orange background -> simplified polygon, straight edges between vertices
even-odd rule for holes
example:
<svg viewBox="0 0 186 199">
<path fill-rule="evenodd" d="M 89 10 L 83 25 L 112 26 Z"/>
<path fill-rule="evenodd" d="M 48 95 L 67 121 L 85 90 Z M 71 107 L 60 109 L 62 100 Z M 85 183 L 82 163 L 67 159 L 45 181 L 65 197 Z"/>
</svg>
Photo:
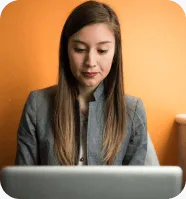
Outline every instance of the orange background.
<svg viewBox="0 0 186 199">
<path fill-rule="evenodd" d="M 181 113 L 186 113 L 186 18 L 183 9 L 175 3 L 167 0 L 136 0 L 132 1 L 128 0 L 119 1 L 115 0 L 104 0 L 109 3 L 118 14 L 121 23 L 124 63 L 125 88 L 127 93 L 141 98 L 146 108 L 148 123 L 148 128 L 159 158 L 161 165 L 177 165 L 177 134 L 174 122 L 175 115 Z M 16 141 L 17 129 L 24 103 L 30 91 L 36 89 L 43 88 L 57 83 L 59 39 L 64 22 L 71 10 L 77 5 L 84 1 L 73 0 L 69 1 L 57 0 L 18 0 L 7 5 L 2 13 L 0 20 L 0 129 L 0 167 L 14 163 L 16 148 Z"/>
</svg>

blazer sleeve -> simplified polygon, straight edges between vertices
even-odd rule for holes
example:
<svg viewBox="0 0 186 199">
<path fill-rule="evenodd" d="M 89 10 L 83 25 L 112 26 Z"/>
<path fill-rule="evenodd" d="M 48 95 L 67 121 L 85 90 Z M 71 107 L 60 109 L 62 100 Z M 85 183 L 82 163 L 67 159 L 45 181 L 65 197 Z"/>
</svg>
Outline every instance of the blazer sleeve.
<svg viewBox="0 0 186 199">
<path fill-rule="evenodd" d="M 134 114 L 132 122 L 133 123 L 132 128 L 132 132 L 129 141 L 125 157 L 123 161 L 123 164 L 126 165 L 144 165 L 147 152 L 147 127 L 146 114 L 145 109 L 143 103 L 141 99 L 138 99 L 136 103 Z"/>
<path fill-rule="evenodd" d="M 26 101 L 23 109 L 21 118 L 17 134 L 17 150 L 16 154 L 15 163 L 17 165 L 37 165 L 38 163 L 38 149 L 36 133 L 36 103 L 37 91 L 31 91 Z"/>
</svg>

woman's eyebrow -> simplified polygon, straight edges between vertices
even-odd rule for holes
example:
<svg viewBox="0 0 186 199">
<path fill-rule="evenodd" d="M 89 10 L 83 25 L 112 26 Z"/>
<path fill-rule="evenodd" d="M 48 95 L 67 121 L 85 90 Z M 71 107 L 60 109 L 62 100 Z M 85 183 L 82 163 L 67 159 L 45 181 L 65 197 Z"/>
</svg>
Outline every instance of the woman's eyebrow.
<svg viewBox="0 0 186 199">
<path fill-rule="evenodd" d="M 76 39 L 71 42 L 75 43 L 79 43 L 87 46 L 89 45 L 85 42 L 78 39 Z M 112 41 L 102 41 L 97 43 L 98 45 L 101 44 L 112 43 Z"/>
</svg>

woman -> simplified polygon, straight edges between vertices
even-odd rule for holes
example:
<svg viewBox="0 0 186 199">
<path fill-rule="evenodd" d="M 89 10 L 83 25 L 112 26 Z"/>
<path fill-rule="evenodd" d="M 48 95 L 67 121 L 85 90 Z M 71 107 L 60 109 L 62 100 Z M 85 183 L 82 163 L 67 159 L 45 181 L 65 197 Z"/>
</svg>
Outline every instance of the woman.
<svg viewBox="0 0 186 199">
<path fill-rule="evenodd" d="M 147 126 L 145 110 L 142 101 L 138 98 L 126 95 L 124 91 L 122 51 L 120 25 L 115 12 L 106 4 L 93 1 L 88 1 L 75 8 L 66 20 L 61 36 L 59 55 L 59 76 L 58 85 L 34 91 L 31 92 L 25 104 L 18 131 L 18 141 L 16 159 L 16 165 L 144 165 L 147 149 Z"/>
</svg>

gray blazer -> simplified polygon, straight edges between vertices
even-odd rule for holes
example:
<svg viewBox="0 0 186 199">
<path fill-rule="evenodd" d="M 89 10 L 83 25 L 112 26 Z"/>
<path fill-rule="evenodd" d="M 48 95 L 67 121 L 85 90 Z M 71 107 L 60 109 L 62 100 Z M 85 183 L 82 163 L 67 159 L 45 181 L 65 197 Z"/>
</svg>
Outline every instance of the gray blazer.
<svg viewBox="0 0 186 199">
<path fill-rule="evenodd" d="M 18 165 L 60 165 L 56 157 L 55 157 L 53 148 L 54 144 L 52 125 L 52 118 L 54 111 L 54 101 L 57 85 L 30 92 L 25 104 L 18 129 L 17 140 L 17 150 L 15 164 Z M 145 165 L 145 160 L 147 152 L 147 126 L 145 110 L 141 99 L 131 96 L 125 95 L 127 112 L 126 117 L 126 136 L 124 139 L 119 152 L 115 160 L 114 165 Z M 102 165 L 100 155 L 104 124 L 103 120 L 104 90 L 104 85 L 102 82 L 94 93 L 95 101 L 89 103 L 89 110 L 87 132 L 87 165 Z"/>
</svg>

